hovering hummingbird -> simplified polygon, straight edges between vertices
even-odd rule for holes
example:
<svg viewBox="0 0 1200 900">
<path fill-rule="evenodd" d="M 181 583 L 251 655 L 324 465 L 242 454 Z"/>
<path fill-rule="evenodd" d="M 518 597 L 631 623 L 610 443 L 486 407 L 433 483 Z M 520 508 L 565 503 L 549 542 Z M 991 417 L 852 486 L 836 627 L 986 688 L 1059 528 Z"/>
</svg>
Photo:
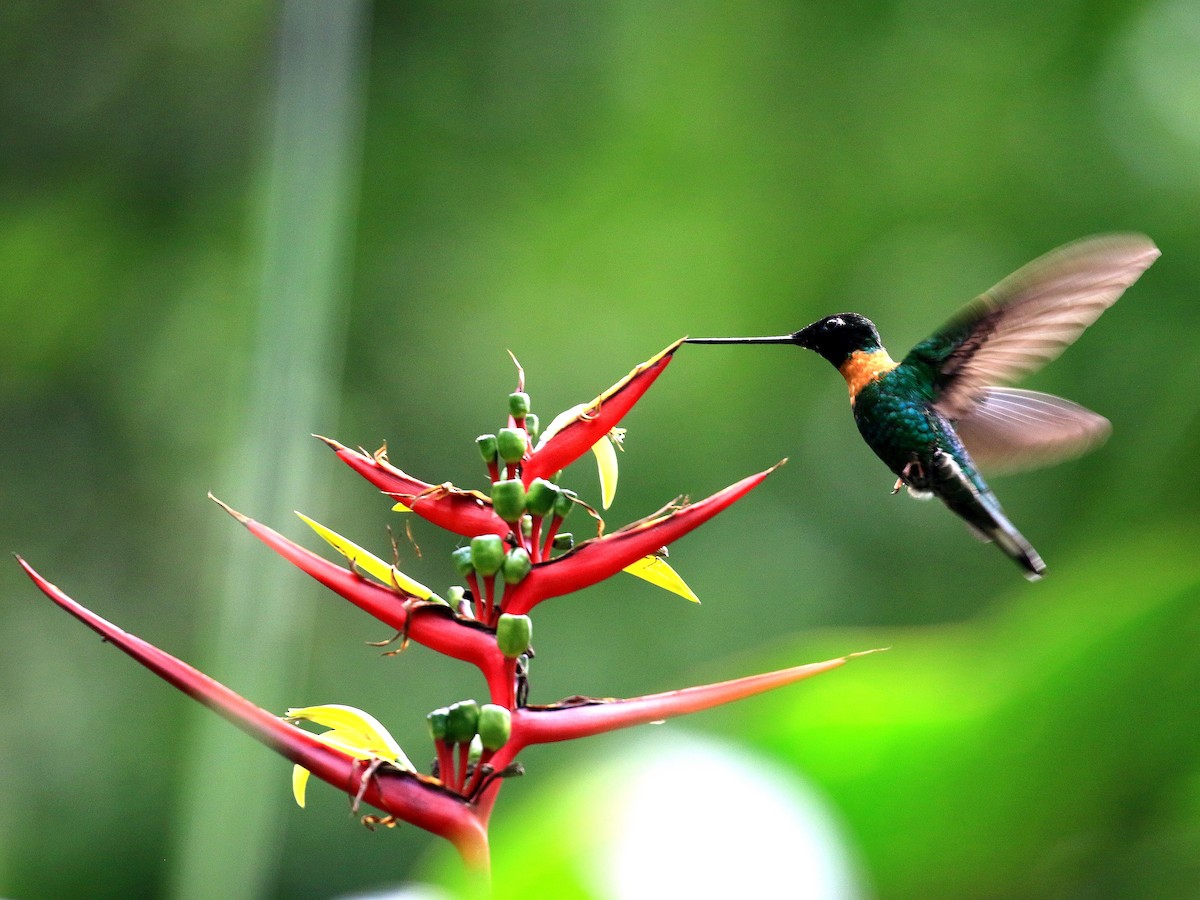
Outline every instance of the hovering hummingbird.
<svg viewBox="0 0 1200 900">
<path fill-rule="evenodd" d="M 1046 567 L 1035 549 L 1013 526 L 978 470 L 1001 471 L 1048 465 L 1084 453 L 1106 440 L 1111 427 L 1106 418 L 1069 401 L 1039 392 L 994 386 L 1033 371 L 1055 358 L 1109 307 L 1161 254 L 1152 241 L 1140 234 L 1111 234 L 1081 239 L 1031 262 L 973 301 L 897 363 L 884 348 L 874 323 L 857 313 L 843 313 L 823 318 L 794 333 L 774 337 L 689 338 L 686 342 L 701 344 L 792 344 L 817 352 L 835 366 L 847 381 L 855 422 L 867 444 L 897 476 L 893 494 L 905 486 L 915 497 L 937 496 L 983 540 L 993 541 L 1024 569 L 1027 579 L 1039 580 Z"/>
</svg>

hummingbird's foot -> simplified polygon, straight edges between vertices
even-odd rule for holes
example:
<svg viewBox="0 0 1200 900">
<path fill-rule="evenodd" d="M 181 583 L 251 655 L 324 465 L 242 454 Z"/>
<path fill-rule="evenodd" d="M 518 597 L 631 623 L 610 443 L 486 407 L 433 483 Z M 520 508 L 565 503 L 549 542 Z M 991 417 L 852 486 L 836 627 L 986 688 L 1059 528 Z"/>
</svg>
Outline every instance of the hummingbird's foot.
<svg viewBox="0 0 1200 900">
<path fill-rule="evenodd" d="M 913 459 L 905 465 L 891 492 L 893 496 L 898 493 L 906 486 L 912 488 L 912 480 L 910 476 L 915 472 L 916 478 L 924 482 L 924 476 L 923 469 L 919 460 Z"/>
</svg>

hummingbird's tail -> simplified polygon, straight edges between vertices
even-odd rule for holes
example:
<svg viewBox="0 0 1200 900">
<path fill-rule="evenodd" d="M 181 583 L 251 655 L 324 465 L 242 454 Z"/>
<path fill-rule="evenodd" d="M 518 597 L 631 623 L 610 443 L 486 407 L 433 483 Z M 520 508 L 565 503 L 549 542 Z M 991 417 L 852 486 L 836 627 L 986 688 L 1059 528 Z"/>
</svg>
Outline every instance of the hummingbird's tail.
<svg viewBox="0 0 1200 900">
<path fill-rule="evenodd" d="M 985 529 L 973 524 L 987 540 L 995 542 L 999 548 L 1022 567 L 1026 578 L 1032 581 L 1040 580 L 1046 567 L 1039 554 L 998 508 L 989 510 L 991 521 Z"/>
<path fill-rule="evenodd" d="M 946 505 L 963 519 L 980 538 L 988 542 L 993 542 L 1022 568 L 1027 579 L 1034 581 L 1041 579 L 1046 567 L 1039 554 L 1007 518 L 991 491 L 975 483 L 949 454 L 938 452 L 934 457 L 940 478 L 936 492 Z"/>
</svg>

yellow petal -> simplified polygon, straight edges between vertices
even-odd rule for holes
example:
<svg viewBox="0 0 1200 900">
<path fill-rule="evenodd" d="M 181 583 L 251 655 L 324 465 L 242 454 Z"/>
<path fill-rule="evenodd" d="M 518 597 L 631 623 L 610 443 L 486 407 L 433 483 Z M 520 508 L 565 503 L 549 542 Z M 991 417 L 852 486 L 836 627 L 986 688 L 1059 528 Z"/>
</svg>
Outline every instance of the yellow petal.
<svg viewBox="0 0 1200 900">
<path fill-rule="evenodd" d="M 590 404 L 578 404 L 560 413 L 548 424 L 542 428 L 535 450 L 543 445 L 565 426 L 578 419 L 588 410 Z"/>
<path fill-rule="evenodd" d="M 412 509 L 401 502 L 397 502 L 392 508 L 392 511 L 400 513 L 411 513 Z"/>
<path fill-rule="evenodd" d="M 381 723 L 368 713 L 350 706 L 334 704 L 288 709 L 286 716 L 290 719 L 304 719 L 332 729 L 317 738 L 349 754 L 364 758 L 375 756 L 386 759 L 400 767 L 416 771 L 414 767 L 395 740 Z"/>
<path fill-rule="evenodd" d="M 371 759 L 378 758 L 394 761 L 392 747 L 368 746 L 371 740 L 364 741 L 363 735 L 354 731 L 346 731 L 332 730 L 314 736 L 321 742 L 350 756 L 360 759 Z"/>
<path fill-rule="evenodd" d="M 614 499 L 618 477 L 618 465 L 615 447 L 609 435 L 605 435 L 600 441 L 593 445 L 592 450 L 596 457 L 598 468 L 602 499 L 602 508 L 608 509 Z"/>
<path fill-rule="evenodd" d="M 395 587 L 420 599 L 430 599 L 434 594 L 429 588 L 406 575 L 351 541 L 302 514 L 295 513 L 321 537 L 356 566 L 385 584 Z"/>
<path fill-rule="evenodd" d="M 292 784 L 293 796 L 299 807 L 304 808 L 305 806 L 306 789 L 310 774 L 308 770 L 299 765 L 295 765 L 293 769 L 292 778 Z"/>
<path fill-rule="evenodd" d="M 699 602 L 698 598 L 667 562 L 659 556 L 649 555 L 637 561 L 623 570 L 628 573 L 636 576 L 694 602 Z"/>
</svg>

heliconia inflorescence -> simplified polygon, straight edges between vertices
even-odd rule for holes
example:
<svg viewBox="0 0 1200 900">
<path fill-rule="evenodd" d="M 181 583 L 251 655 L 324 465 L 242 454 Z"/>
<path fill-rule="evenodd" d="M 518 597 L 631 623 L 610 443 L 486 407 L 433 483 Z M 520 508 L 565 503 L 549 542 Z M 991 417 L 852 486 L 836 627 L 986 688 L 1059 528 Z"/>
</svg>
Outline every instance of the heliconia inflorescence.
<svg viewBox="0 0 1200 900">
<path fill-rule="evenodd" d="M 483 492 L 424 482 L 393 466 L 382 449 L 371 455 L 323 438 L 339 458 L 389 497 L 398 511 L 421 518 L 460 537 L 449 567 L 461 580 L 440 595 L 376 555 L 307 517 L 300 517 L 345 560 L 336 564 L 216 501 L 259 540 L 318 581 L 413 642 L 477 667 L 483 678 L 487 700 L 457 700 L 427 714 L 434 759 L 430 774 L 422 774 L 374 716 L 340 704 L 292 708 L 282 717 L 263 710 L 178 659 L 93 614 L 19 560 L 45 595 L 159 676 L 211 708 L 294 763 L 293 792 L 302 806 L 310 773 L 386 815 L 365 817 L 367 823 L 406 821 L 450 840 L 473 870 L 489 869 L 487 825 L 504 778 L 522 772 L 516 757 L 525 746 L 579 738 L 702 710 L 779 687 L 842 665 L 847 657 L 719 683 L 623 700 L 578 698 L 543 706 L 528 704 L 534 609 L 545 600 L 570 594 L 625 571 L 695 601 L 695 595 L 666 561 L 665 548 L 756 488 L 773 469 L 753 474 L 698 502 L 674 501 L 651 515 L 609 534 L 595 509 L 558 483 L 563 469 L 591 450 L 599 465 L 603 508 L 609 507 L 616 484 L 616 453 L 625 431 L 617 425 L 669 364 L 681 342 L 675 342 L 590 402 L 569 409 L 540 430 L 519 365 L 517 389 L 508 396 L 506 424 L 476 440 L 491 486 Z M 596 536 L 578 542 L 561 527 L 578 505 L 596 521 Z M 329 729 L 316 734 L 298 726 L 301 721 Z"/>
</svg>

